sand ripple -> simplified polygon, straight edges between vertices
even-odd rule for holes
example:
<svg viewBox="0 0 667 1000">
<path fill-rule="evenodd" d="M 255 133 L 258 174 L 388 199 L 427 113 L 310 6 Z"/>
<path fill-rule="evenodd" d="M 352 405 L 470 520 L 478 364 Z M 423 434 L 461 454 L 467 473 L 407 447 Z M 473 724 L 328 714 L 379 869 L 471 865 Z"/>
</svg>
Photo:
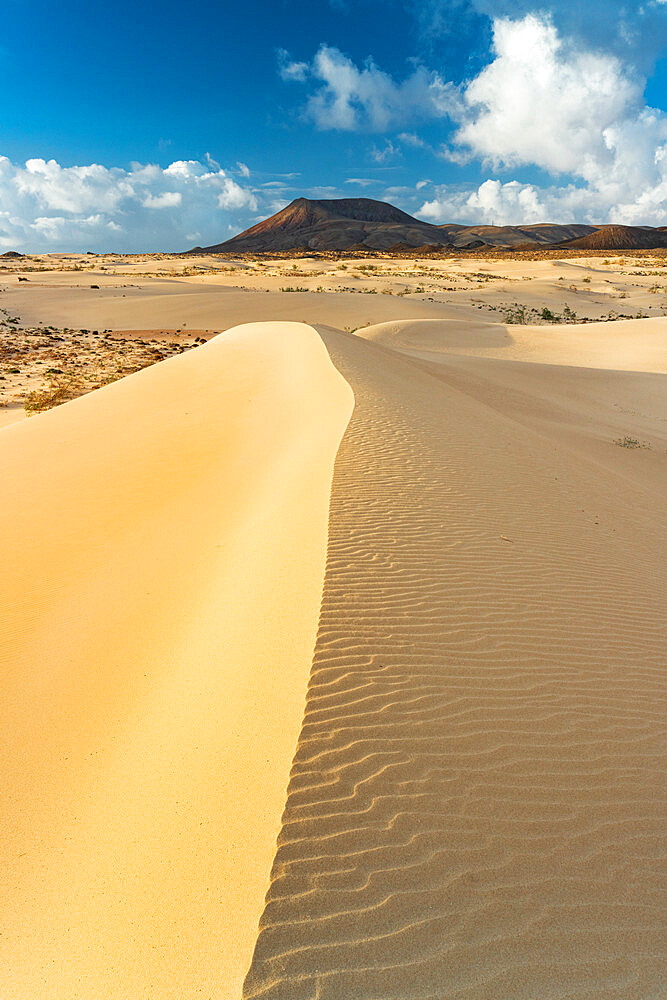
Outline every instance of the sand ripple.
<svg viewBox="0 0 667 1000">
<path fill-rule="evenodd" d="M 554 437 L 548 442 L 383 347 L 327 333 L 332 359 L 355 392 L 356 407 L 338 456 L 331 500 L 329 550 L 319 629 L 307 701 L 266 906 L 244 996 L 266 1000 L 461 1000 L 658 998 L 664 979 L 661 880 L 664 869 L 664 810 L 661 806 L 664 702 L 664 571 L 655 497 L 574 455 Z"/>
</svg>

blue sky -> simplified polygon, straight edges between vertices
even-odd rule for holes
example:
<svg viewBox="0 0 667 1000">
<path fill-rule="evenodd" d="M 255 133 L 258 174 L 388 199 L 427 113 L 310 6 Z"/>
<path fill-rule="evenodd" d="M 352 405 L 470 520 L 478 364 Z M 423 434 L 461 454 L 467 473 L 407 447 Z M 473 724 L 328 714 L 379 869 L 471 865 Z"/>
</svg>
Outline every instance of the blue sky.
<svg viewBox="0 0 667 1000">
<path fill-rule="evenodd" d="M 325 197 L 360 195 L 385 199 L 432 222 L 614 221 L 632 224 L 667 224 L 667 4 L 664 0 L 541 3 L 519 0 L 248 0 L 242 5 L 207 0 L 186 6 L 173 0 L 105 3 L 94 0 L 4 0 L 0 49 L 0 249 L 178 249 L 221 240 L 301 195 Z"/>
</svg>

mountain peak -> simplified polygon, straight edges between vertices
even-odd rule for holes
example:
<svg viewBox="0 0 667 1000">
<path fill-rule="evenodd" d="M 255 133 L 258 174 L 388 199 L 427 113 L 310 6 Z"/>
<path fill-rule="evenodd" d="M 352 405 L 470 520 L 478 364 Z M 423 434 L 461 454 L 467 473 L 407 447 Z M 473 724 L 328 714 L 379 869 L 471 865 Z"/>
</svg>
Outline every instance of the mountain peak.
<svg viewBox="0 0 667 1000">
<path fill-rule="evenodd" d="M 294 201 L 283 211 L 288 212 L 293 206 L 314 213 L 322 217 L 352 220 L 366 222 L 377 222 L 403 224 L 410 223 L 424 224 L 389 203 L 367 198 L 321 199 L 314 200 L 303 197 Z"/>
<path fill-rule="evenodd" d="M 299 197 L 273 216 L 262 221 L 225 243 L 206 248 L 210 251 L 260 252 L 264 250 L 287 250 L 305 246 L 314 249 L 346 249 L 357 244 L 362 244 L 370 249 L 387 249 L 400 241 L 416 247 L 428 243 L 449 244 L 449 236 L 434 226 L 416 219 L 391 204 L 367 198 L 311 199 Z"/>
<path fill-rule="evenodd" d="M 667 235 L 649 227 L 638 227 L 542 224 L 523 226 L 492 226 L 434 225 L 415 218 L 388 203 L 367 198 L 311 199 L 299 197 L 275 214 L 223 243 L 203 248 L 207 252 L 258 253 L 305 249 L 325 251 L 342 251 L 360 249 L 385 251 L 399 247 L 407 249 L 439 246 L 463 249 L 483 246 L 509 248 L 513 246 L 550 246 L 602 248 L 661 247 L 667 243 Z"/>
</svg>

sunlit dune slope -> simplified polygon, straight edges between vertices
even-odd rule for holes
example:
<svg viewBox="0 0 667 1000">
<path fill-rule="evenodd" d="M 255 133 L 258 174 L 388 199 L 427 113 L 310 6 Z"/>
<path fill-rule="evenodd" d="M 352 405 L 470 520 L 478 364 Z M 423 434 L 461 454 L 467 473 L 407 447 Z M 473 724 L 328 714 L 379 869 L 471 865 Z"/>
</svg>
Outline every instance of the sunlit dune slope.
<svg viewBox="0 0 667 1000">
<path fill-rule="evenodd" d="M 530 325 L 506 325 L 497 323 L 434 319 L 404 319 L 376 324 L 356 331 L 362 338 L 396 349 L 430 358 L 444 352 L 539 363 L 634 371 L 667 372 L 667 318 L 654 318 L 580 324 Z"/>
<path fill-rule="evenodd" d="M 238 996 L 257 930 L 300 721 L 319 611 L 327 534 L 327 514 L 334 457 L 354 402 L 315 331 L 299 324 L 277 323 L 237 327 L 198 349 L 1 432 L 2 510 L 0 775 L 2 779 L 0 993 L 6 1000 Z"/>
</svg>

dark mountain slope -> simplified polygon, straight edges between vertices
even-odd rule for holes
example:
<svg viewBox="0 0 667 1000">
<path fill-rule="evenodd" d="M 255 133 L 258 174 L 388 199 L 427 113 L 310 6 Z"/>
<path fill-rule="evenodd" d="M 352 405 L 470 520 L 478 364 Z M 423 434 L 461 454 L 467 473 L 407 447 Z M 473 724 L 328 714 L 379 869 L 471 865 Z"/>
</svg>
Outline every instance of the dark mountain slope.
<svg viewBox="0 0 667 1000">
<path fill-rule="evenodd" d="M 415 249 L 446 247 L 463 250 L 484 247 L 529 249 L 548 246 L 588 249 L 641 249 L 667 246 L 667 231 L 640 227 L 542 224 L 515 226 L 466 226 L 459 224 L 434 225 L 415 218 L 390 204 L 365 198 L 318 200 L 298 198 L 279 212 L 225 242 L 204 248 L 197 247 L 192 252 L 250 253 L 317 250 L 324 251 Z"/>
<path fill-rule="evenodd" d="M 561 243 L 561 247 L 597 250 L 619 250 L 667 248 L 667 232 L 664 228 L 658 229 L 617 225 L 605 225 L 598 228 L 588 235 Z"/>
</svg>

